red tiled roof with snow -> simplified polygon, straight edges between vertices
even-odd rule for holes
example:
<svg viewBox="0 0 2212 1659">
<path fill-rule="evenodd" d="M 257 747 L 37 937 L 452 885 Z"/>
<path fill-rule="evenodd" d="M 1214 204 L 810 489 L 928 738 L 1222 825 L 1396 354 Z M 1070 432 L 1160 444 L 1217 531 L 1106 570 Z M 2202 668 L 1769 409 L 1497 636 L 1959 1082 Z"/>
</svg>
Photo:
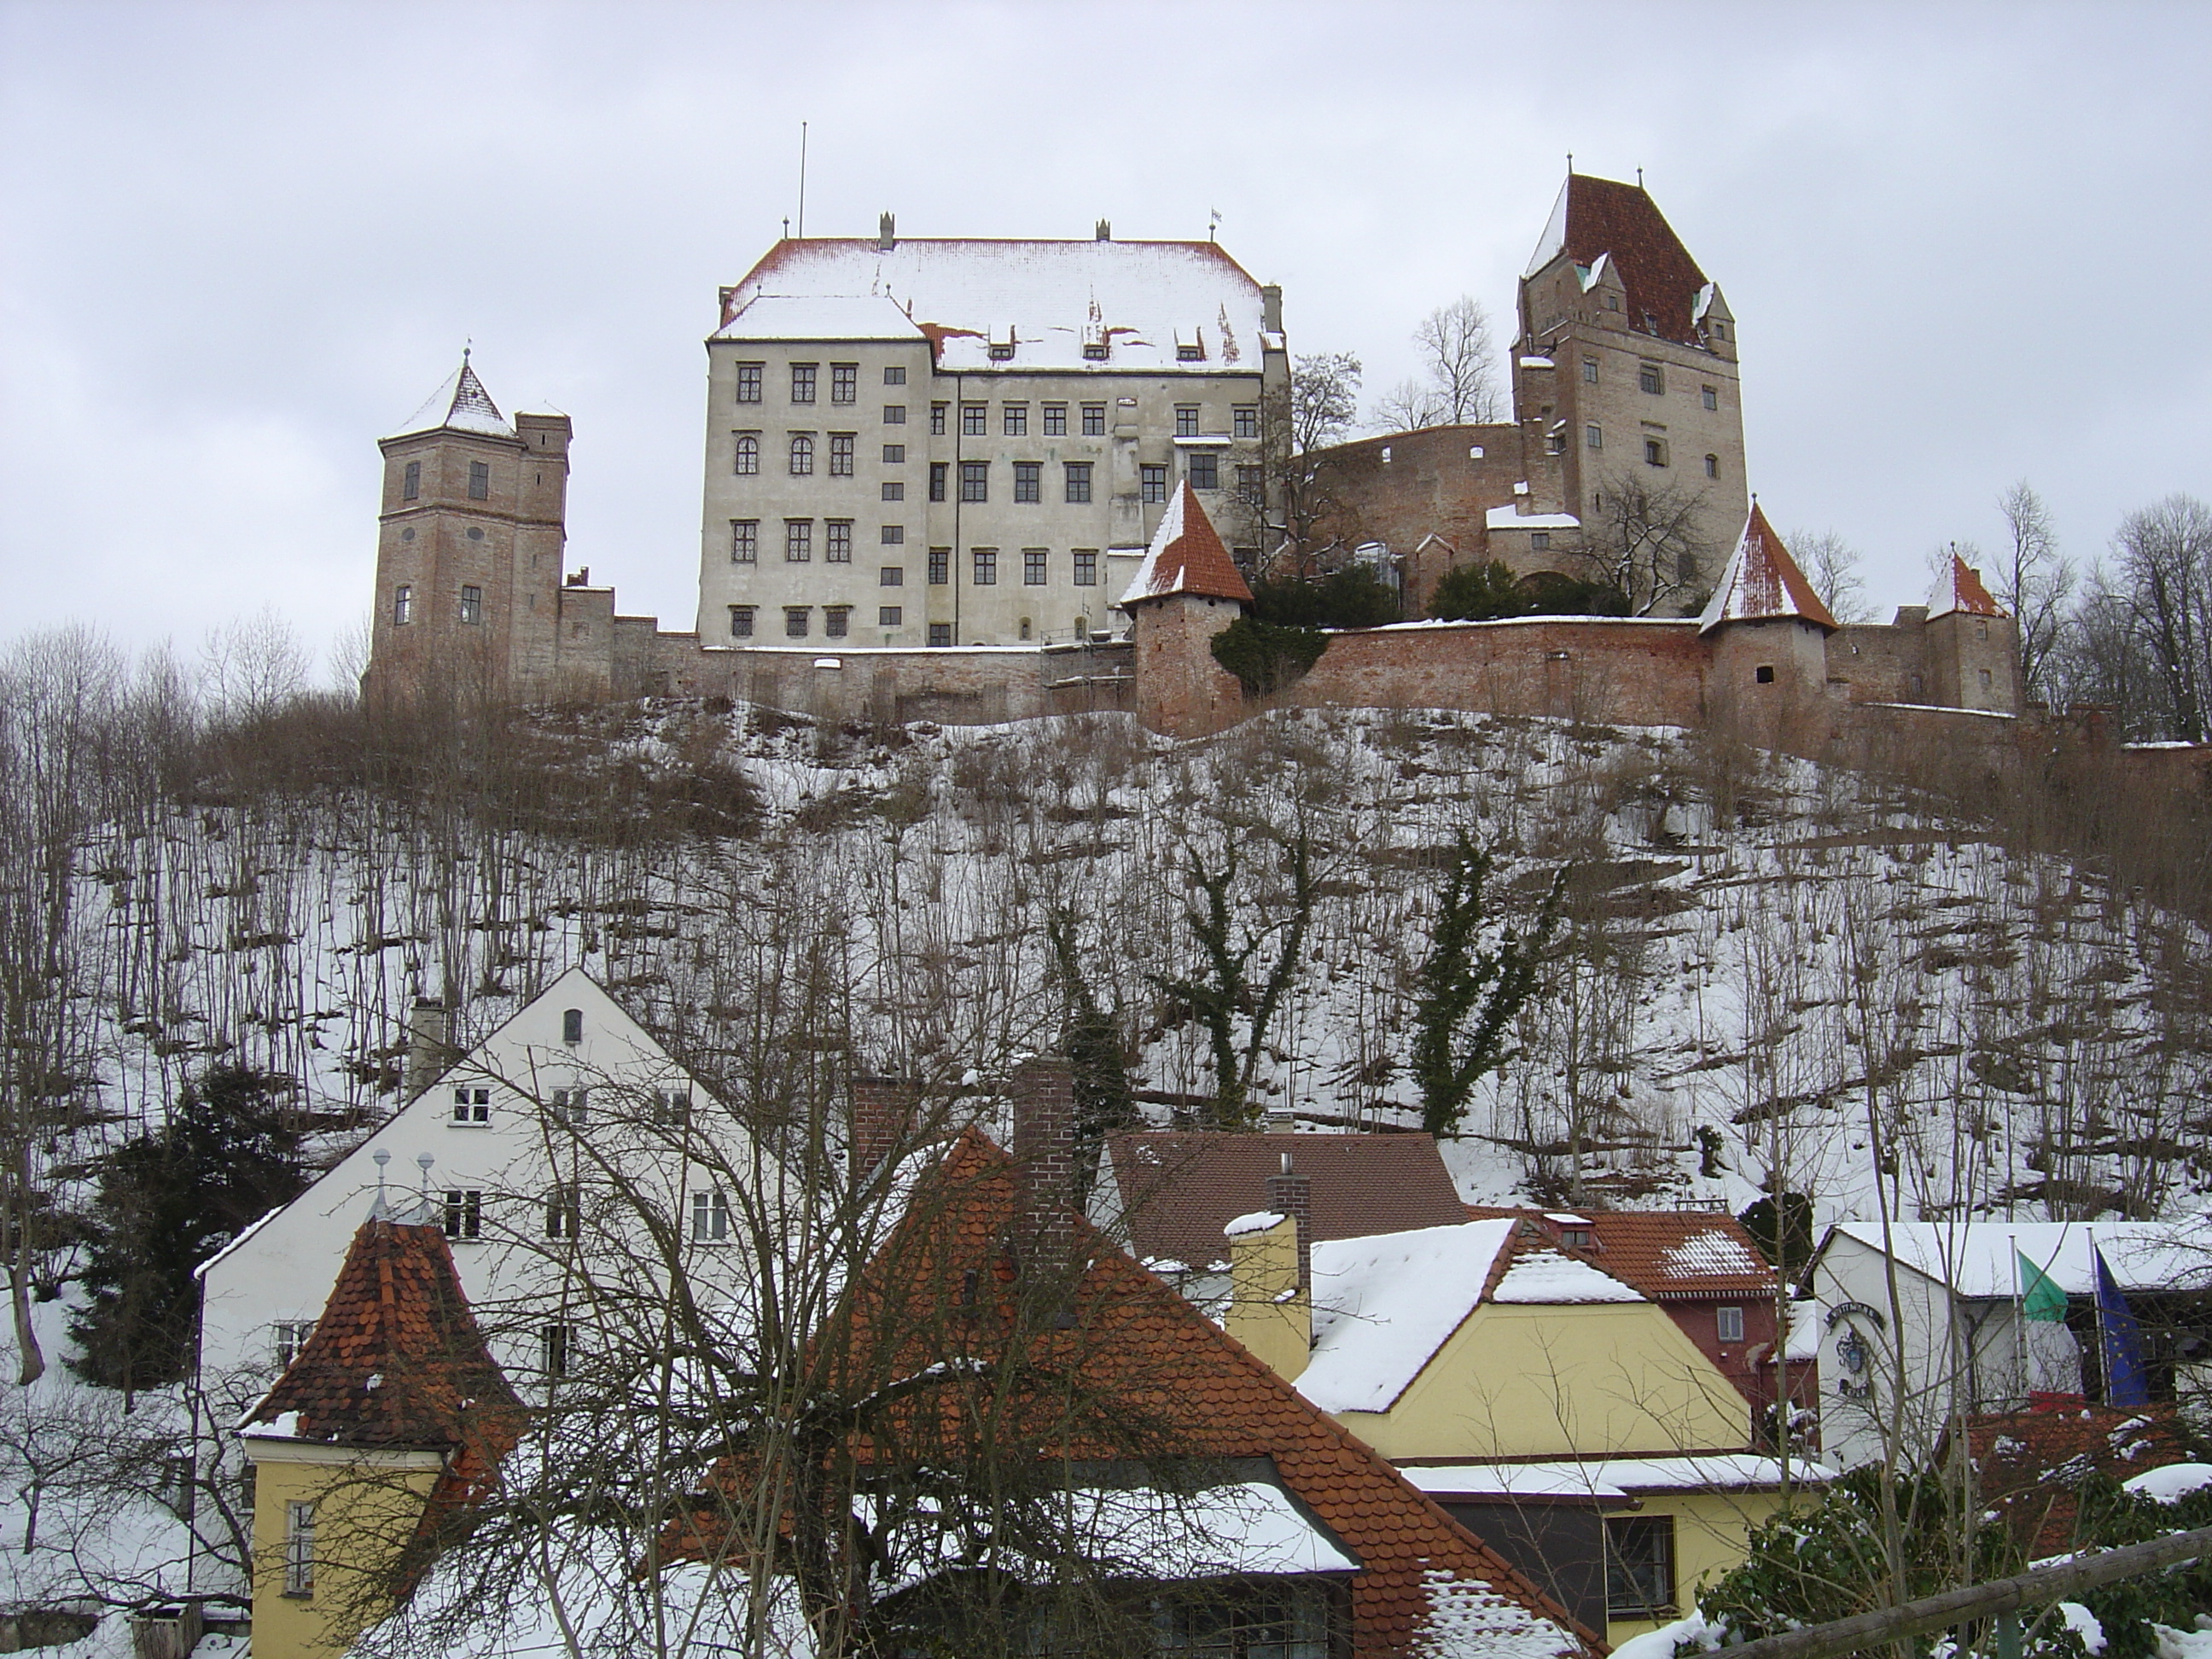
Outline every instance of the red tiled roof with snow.
<svg viewBox="0 0 2212 1659">
<path fill-rule="evenodd" d="M 1586 271 L 1607 257 L 1620 274 L 1626 290 L 1625 310 L 1632 328 L 1643 329 L 1646 317 L 1657 336 L 1682 343 L 1702 344 L 1696 325 L 1698 303 L 1707 280 L 1643 186 L 1585 175 L 1569 174 L 1526 273 L 1532 276 L 1563 252 Z"/>
<path fill-rule="evenodd" d="M 1576 1218 L 1590 1233 L 1590 1243 L 1578 1251 L 1652 1300 L 1676 1302 L 1709 1298 L 1773 1297 L 1778 1289 L 1776 1277 L 1741 1222 L 1727 1214 L 1699 1212 L 1577 1212 Z M 1467 1213 L 1479 1218 L 1515 1217 L 1548 1231 L 1543 1212 L 1469 1206 Z"/>
<path fill-rule="evenodd" d="M 2174 1406 L 2166 1403 L 2129 1408 L 2080 1405 L 1978 1417 L 1969 1420 L 1966 1430 L 1982 1500 L 1997 1511 L 2032 1558 L 2061 1553 L 2073 1547 L 2078 1487 L 2093 1471 L 2122 1482 L 2152 1469 L 2189 1462 L 2192 1455 L 2177 1427 Z"/>
<path fill-rule="evenodd" d="M 1143 560 L 1119 604 L 1124 607 L 1146 600 L 1185 594 L 1250 604 L 1255 598 L 1187 481 L 1171 499 Z"/>
<path fill-rule="evenodd" d="M 1951 555 L 1947 578 L 1939 578 L 1932 594 L 1928 612 L 1930 620 L 1955 612 L 1991 617 L 2003 617 L 2008 614 L 1987 591 L 1978 570 L 1969 566 L 1955 552 Z"/>
<path fill-rule="evenodd" d="M 1700 634 L 1727 623 L 1799 618 L 1831 630 L 1838 627 L 1833 617 L 1801 570 L 1754 500 L 1745 529 L 1713 594 L 1699 618 Z"/>
<path fill-rule="evenodd" d="M 518 434 L 496 406 L 465 355 L 460 365 L 392 436 L 448 429 L 495 437 L 516 438 Z"/>
<path fill-rule="evenodd" d="M 355 1237 L 321 1317 L 295 1358 L 241 1425 L 243 1433 L 349 1446 L 434 1449 L 461 1447 L 495 1460 L 513 1444 L 521 1420 L 521 1402 L 489 1354 L 457 1276 L 442 1230 L 377 1218 L 364 1223 Z"/>
<path fill-rule="evenodd" d="M 727 294 L 717 338 L 930 338 L 939 370 L 1188 373 L 1260 372 L 1262 365 L 1262 296 L 1259 283 L 1214 242 L 900 238 L 888 249 L 872 238 L 786 239 L 777 242 Z"/>
<path fill-rule="evenodd" d="M 1153 1131 L 1110 1136 L 1107 1151 L 1133 1252 L 1147 1261 L 1177 1261 L 1201 1273 L 1228 1255 L 1223 1230 L 1232 1218 L 1267 1208 L 1267 1179 L 1280 1173 L 1283 1155 L 1291 1155 L 1294 1173 L 1310 1181 L 1312 1240 L 1325 1241 L 1453 1224 L 1465 1218 L 1455 1188 L 1431 1138 L 1425 1134 L 1306 1134 Z"/>
</svg>

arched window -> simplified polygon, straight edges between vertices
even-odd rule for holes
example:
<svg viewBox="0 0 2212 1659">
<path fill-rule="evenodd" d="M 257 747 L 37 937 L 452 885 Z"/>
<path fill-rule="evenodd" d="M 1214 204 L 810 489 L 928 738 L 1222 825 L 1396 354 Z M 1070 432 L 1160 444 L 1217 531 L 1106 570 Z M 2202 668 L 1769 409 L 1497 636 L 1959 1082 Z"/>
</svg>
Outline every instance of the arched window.
<svg viewBox="0 0 2212 1659">
<path fill-rule="evenodd" d="M 580 1042 L 583 1036 L 584 1016 L 581 1009 L 571 1008 L 564 1011 L 562 1017 L 562 1040 L 565 1044 L 574 1045 Z"/>
<path fill-rule="evenodd" d="M 814 441 L 811 435 L 801 434 L 792 436 L 789 453 L 789 470 L 792 476 L 810 476 L 813 471 Z"/>
<path fill-rule="evenodd" d="M 1717 456 L 1713 454 L 1707 454 L 1704 460 L 1705 477 L 1716 479 L 1719 477 L 1719 461 Z"/>
<path fill-rule="evenodd" d="M 758 436 L 750 434 L 741 434 L 736 438 L 734 471 L 736 475 L 747 476 L 757 474 L 759 468 L 760 449 Z"/>
</svg>

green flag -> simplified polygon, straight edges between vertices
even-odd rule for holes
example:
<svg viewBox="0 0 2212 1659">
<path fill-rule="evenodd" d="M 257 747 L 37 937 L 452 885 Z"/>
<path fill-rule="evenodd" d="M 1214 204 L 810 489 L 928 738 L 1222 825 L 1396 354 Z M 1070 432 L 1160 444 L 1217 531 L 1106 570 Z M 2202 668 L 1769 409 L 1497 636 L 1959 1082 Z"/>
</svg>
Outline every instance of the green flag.
<svg viewBox="0 0 2212 1659">
<path fill-rule="evenodd" d="M 2023 1316 L 2027 1321 L 2064 1322 L 2068 1308 L 2068 1296 L 2042 1271 L 2016 1249 L 2015 1253 L 2023 1297 Z"/>
</svg>

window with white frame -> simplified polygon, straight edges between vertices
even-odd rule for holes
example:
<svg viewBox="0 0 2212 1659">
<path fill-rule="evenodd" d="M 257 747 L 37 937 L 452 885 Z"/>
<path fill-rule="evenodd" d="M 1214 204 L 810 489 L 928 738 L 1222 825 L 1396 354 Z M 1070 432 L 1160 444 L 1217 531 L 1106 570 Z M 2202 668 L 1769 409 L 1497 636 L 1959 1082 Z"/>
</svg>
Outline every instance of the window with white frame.
<svg viewBox="0 0 2212 1659">
<path fill-rule="evenodd" d="M 315 1578 L 316 1505 L 312 1502 L 293 1501 L 286 1504 L 283 1571 L 283 1595 L 303 1598 L 313 1595 Z"/>
<path fill-rule="evenodd" d="M 541 1328 L 539 1333 L 539 1370 L 548 1378 L 560 1378 L 569 1373 L 573 1359 L 574 1328 L 566 1323 L 551 1323 Z"/>
<path fill-rule="evenodd" d="M 726 1243 L 730 1236 L 731 1215 L 727 1194 L 720 1188 L 694 1190 L 691 1195 L 692 1209 L 691 1235 L 693 1242 L 702 1243 Z"/>
<path fill-rule="evenodd" d="M 315 1321 L 279 1321 L 273 1324 L 273 1343 L 276 1363 L 279 1370 L 290 1366 L 313 1332 Z"/>
<path fill-rule="evenodd" d="M 455 1123 L 484 1124 L 489 1122 L 491 1089 L 488 1086 L 471 1085 L 453 1088 L 453 1093 L 452 1120 Z"/>
<path fill-rule="evenodd" d="M 481 1189 L 448 1189 L 444 1192 L 441 1210 L 441 1229 L 449 1240 L 477 1240 L 482 1237 L 483 1210 L 483 1194 Z"/>
<path fill-rule="evenodd" d="M 1722 1306 L 1716 1309 L 1717 1335 L 1719 1341 L 1724 1344 L 1740 1344 L 1745 1340 L 1745 1319 L 1743 1308 L 1740 1306 Z"/>
</svg>

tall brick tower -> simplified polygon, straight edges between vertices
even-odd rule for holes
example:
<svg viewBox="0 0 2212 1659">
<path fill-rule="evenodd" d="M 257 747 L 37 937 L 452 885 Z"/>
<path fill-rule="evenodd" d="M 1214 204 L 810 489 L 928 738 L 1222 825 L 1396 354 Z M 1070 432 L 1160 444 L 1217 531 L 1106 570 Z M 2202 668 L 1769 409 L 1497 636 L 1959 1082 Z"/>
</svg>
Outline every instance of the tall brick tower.
<svg viewBox="0 0 2212 1659">
<path fill-rule="evenodd" d="M 1585 543 L 1600 543 L 1619 522 L 1624 501 L 1671 517 L 1687 532 L 1664 562 L 1656 614 L 1692 613 L 1711 592 L 1748 511 L 1735 319 L 1717 287 L 1705 276 L 1643 186 L 1570 173 L 1520 285 L 1514 380 L 1517 419 L 1564 463 L 1566 511 L 1582 519 Z"/>
<path fill-rule="evenodd" d="M 399 432 L 380 441 L 384 471 L 370 665 L 364 688 L 373 695 L 415 692 L 435 682 L 476 695 L 522 698 L 554 690 L 559 650 L 570 420 L 563 415 L 502 416 L 465 355 L 462 362 Z"/>
<path fill-rule="evenodd" d="M 1132 617 L 1138 719 L 1152 730 L 1177 737 L 1198 736 L 1220 729 L 1243 717 L 1243 687 L 1212 656 L 1212 641 L 1252 604 L 1254 596 L 1188 483 L 1171 497 L 1140 567 L 1118 604 Z"/>
</svg>

